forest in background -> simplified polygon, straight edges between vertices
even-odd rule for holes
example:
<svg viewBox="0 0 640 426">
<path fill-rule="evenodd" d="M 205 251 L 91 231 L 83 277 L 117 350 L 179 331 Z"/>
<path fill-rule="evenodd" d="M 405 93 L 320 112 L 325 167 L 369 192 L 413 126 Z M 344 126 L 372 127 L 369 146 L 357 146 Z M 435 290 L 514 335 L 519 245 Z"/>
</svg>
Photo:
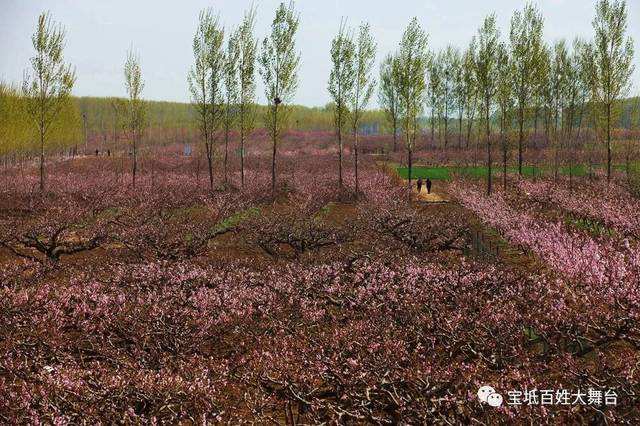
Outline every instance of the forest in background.
<svg viewBox="0 0 640 426">
<path fill-rule="evenodd" d="M 47 150 L 52 153 L 84 143 L 84 129 L 83 114 L 86 118 L 86 132 L 89 141 L 113 141 L 117 131 L 119 140 L 126 140 L 125 127 L 125 119 L 117 108 L 118 103 L 125 102 L 124 98 L 108 97 L 71 97 L 66 103 L 52 130 Z M 17 88 L 0 82 L 0 157 L 15 153 L 28 154 L 37 150 L 35 128 L 29 115 L 25 111 L 25 101 Z M 148 130 L 145 143 L 160 144 L 175 142 L 177 138 L 185 138 L 188 134 L 190 139 L 198 130 L 194 107 L 189 103 L 158 101 L 145 101 L 147 108 L 146 118 Z M 331 131 L 333 127 L 333 119 L 332 104 L 321 107 L 293 106 L 289 124 L 292 130 L 307 131 Z M 365 126 L 377 123 L 382 130 L 385 124 L 383 113 L 378 110 L 372 110 L 367 112 L 363 120 Z M 261 115 L 266 106 L 256 105 L 257 114 Z M 262 128 L 262 123 L 258 122 L 258 128 Z"/>
<path fill-rule="evenodd" d="M 47 148 L 51 152 L 72 148 L 84 142 L 84 131 L 83 114 L 86 114 L 86 130 L 89 141 L 98 140 L 113 141 L 116 128 L 120 141 L 127 137 L 123 135 L 125 122 L 113 106 L 117 102 L 124 102 L 124 98 L 108 97 L 72 97 L 65 105 L 52 130 L 51 141 Z M 24 100 L 17 89 L 4 83 L 0 83 L 0 157 L 15 153 L 28 154 L 36 150 L 36 133 L 30 118 L 25 112 Z M 145 142 L 162 144 L 173 142 L 188 135 L 192 135 L 198 130 L 193 105 L 189 103 L 158 101 L 145 101 L 147 108 L 147 123 L 154 137 L 147 137 Z M 290 122 L 291 129 L 301 131 L 333 131 L 333 103 L 321 107 L 293 106 Z M 636 116 L 640 98 L 635 97 L 624 100 L 615 128 L 630 130 L 638 126 Z M 363 120 L 363 126 L 378 125 L 381 133 L 391 134 L 392 132 L 381 110 L 369 110 Z M 425 125 L 424 131 L 428 133 L 429 117 L 423 117 L 422 121 Z M 258 115 L 266 107 L 258 104 Z M 533 120 L 529 120 L 528 128 L 533 129 Z M 449 117 L 453 123 L 455 117 Z"/>
</svg>

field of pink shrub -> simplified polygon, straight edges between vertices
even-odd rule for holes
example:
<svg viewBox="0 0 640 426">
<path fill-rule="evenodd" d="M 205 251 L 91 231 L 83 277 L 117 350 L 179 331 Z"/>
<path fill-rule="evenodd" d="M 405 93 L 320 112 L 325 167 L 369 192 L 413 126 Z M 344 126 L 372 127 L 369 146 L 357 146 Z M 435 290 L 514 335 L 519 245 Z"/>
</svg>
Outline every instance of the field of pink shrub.
<svg viewBox="0 0 640 426">
<path fill-rule="evenodd" d="M 622 188 L 612 186 L 600 193 L 584 182 L 571 192 L 552 182 L 519 182 L 507 193 L 487 197 L 475 182 L 455 182 L 447 190 L 456 201 L 442 205 L 418 205 L 399 181 L 364 157 L 360 194 L 352 193 L 354 174 L 347 168 L 345 189 L 337 186 L 335 151 L 319 143 L 300 153 L 282 148 L 277 193 L 271 192 L 268 158 L 255 151 L 247 162 L 246 185 L 242 189 L 236 163 L 231 164 L 227 184 L 220 168 L 216 168 L 216 189 L 209 192 L 205 167 L 166 151 L 148 159 L 135 189 L 118 158 L 83 158 L 51 164 L 45 193 L 38 192 L 35 170 L 5 170 L 0 194 L 0 423 L 66 424 L 157 423 L 382 423 L 495 424 L 508 422 L 630 424 L 639 422 L 640 272 L 637 201 Z M 486 383 L 501 391 L 532 389 L 608 389 L 618 394 L 617 405 L 488 406 L 477 400 L 476 391 Z M 498 257 L 482 256 L 474 250 L 473 236 L 479 225 L 484 232 L 495 231 L 527 264 L 510 257 L 511 250 Z M 594 221 L 613 231 L 598 235 L 575 224 L 578 217 Z"/>
</svg>

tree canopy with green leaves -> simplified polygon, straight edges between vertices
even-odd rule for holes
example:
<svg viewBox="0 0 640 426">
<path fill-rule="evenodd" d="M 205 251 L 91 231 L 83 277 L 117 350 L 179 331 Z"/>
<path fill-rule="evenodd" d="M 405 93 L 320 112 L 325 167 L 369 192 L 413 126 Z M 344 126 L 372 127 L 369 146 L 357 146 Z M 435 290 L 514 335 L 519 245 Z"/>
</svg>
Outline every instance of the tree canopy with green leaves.
<svg viewBox="0 0 640 426">
<path fill-rule="evenodd" d="M 255 93 L 256 89 L 255 76 L 255 71 L 257 56 L 257 40 L 254 36 L 255 18 L 255 9 L 252 8 L 245 13 L 243 20 L 233 37 L 233 50 L 230 54 L 237 57 L 238 63 L 238 124 L 240 135 L 241 184 L 244 188 L 245 181 L 244 166 L 246 136 L 254 129 L 256 112 L 255 107 Z"/>
<path fill-rule="evenodd" d="M 25 78 L 23 84 L 23 92 L 27 101 L 26 110 L 33 120 L 37 128 L 40 145 L 40 190 L 44 191 L 45 179 L 44 173 L 45 167 L 45 144 L 50 131 L 69 97 L 75 81 L 75 72 L 70 65 L 64 63 L 63 52 L 65 44 L 65 30 L 61 25 L 53 21 L 50 14 L 44 13 L 39 16 L 36 32 L 32 37 L 32 44 L 36 53 L 31 59 L 32 73 L 25 73 Z"/>
<path fill-rule="evenodd" d="M 131 138 L 133 159 L 132 174 L 132 181 L 134 188 L 136 184 L 137 162 L 137 153 L 146 125 L 146 106 L 144 100 L 140 97 L 144 86 L 141 69 L 139 55 L 131 48 L 128 53 L 124 66 L 125 86 L 128 95 L 127 112 L 128 117 L 127 123 Z"/>
<path fill-rule="evenodd" d="M 628 14 L 625 0 L 599 0 L 596 6 L 596 15 L 593 21 L 593 27 L 595 32 L 593 53 L 592 78 L 595 83 L 594 99 L 602 105 L 605 119 L 607 150 L 607 179 L 610 180 L 611 176 L 612 155 L 611 148 L 611 131 L 615 113 L 615 105 L 630 90 L 630 82 L 634 67 L 632 63 L 634 52 L 633 40 L 626 35 Z"/>
<path fill-rule="evenodd" d="M 338 142 L 338 180 L 341 188 L 343 185 L 343 130 L 347 123 L 350 111 L 349 107 L 354 94 L 354 85 L 356 77 L 355 60 L 355 47 L 352 36 L 343 23 L 340 28 L 339 32 L 332 41 L 330 51 L 332 66 L 329 78 L 328 87 L 329 93 L 334 104 L 333 109 L 334 125 Z"/>
<path fill-rule="evenodd" d="M 299 25 L 299 16 L 295 10 L 294 2 L 292 1 L 287 5 L 282 3 L 278 6 L 271 28 L 271 34 L 264 38 L 260 58 L 260 72 L 264 82 L 267 105 L 265 120 L 265 125 L 272 138 L 272 189 L 275 193 L 276 183 L 276 166 L 277 144 L 287 120 L 288 111 L 287 107 L 296 91 L 298 86 L 298 72 L 300 61 L 300 54 L 296 49 L 295 38 Z"/>
<path fill-rule="evenodd" d="M 392 130 L 393 140 L 393 152 L 397 152 L 397 142 L 399 122 L 399 110 L 400 104 L 398 87 L 399 69 L 399 64 L 397 56 L 393 54 L 387 54 L 382 61 L 380 69 L 380 79 L 378 99 L 379 104 L 384 112 L 386 120 Z"/>
<path fill-rule="evenodd" d="M 482 102 L 482 108 L 484 113 L 487 150 L 487 165 L 488 169 L 487 178 L 487 191 L 490 195 L 492 191 L 491 122 L 491 111 L 493 99 L 495 95 L 497 87 L 498 56 L 500 44 L 500 35 L 496 25 L 496 16 L 493 14 L 486 17 L 478 32 L 477 38 L 478 42 L 478 48 L 475 66 L 478 88 Z"/>
<path fill-rule="evenodd" d="M 518 137 L 518 173 L 522 176 L 525 114 L 531 98 L 536 80 L 536 73 L 544 43 L 542 38 L 544 22 L 542 15 L 534 4 L 528 3 L 522 12 L 517 9 L 511 20 L 511 26 L 509 35 L 511 55 L 513 68 L 513 81 L 517 103 L 519 132 Z"/>
<path fill-rule="evenodd" d="M 404 31 L 397 56 L 398 60 L 398 87 L 401 122 L 404 134 L 406 148 L 408 153 L 409 185 L 411 185 L 412 169 L 412 155 L 419 129 L 419 124 L 418 120 L 423 111 L 427 86 L 427 73 L 429 60 L 428 43 L 428 37 L 415 16 Z"/>
</svg>

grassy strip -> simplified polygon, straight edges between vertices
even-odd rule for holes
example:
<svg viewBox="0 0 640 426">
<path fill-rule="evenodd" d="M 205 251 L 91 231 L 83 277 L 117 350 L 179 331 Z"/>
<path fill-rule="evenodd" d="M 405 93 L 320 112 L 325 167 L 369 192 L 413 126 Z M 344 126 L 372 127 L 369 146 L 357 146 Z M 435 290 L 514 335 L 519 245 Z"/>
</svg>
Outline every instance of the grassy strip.
<svg viewBox="0 0 640 426">
<path fill-rule="evenodd" d="M 252 216 L 256 215 L 260 213 L 260 209 L 257 207 L 253 207 L 246 210 L 238 212 L 228 217 L 216 225 L 213 232 L 220 232 L 225 231 L 238 225 L 238 224 Z"/>
<path fill-rule="evenodd" d="M 428 178 L 432 180 L 451 180 L 455 175 L 471 178 L 486 178 L 488 173 L 488 168 L 484 166 L 456 167 L 452 166 L 448 167 L 444 166 L 428 167 L 422 166 L 412 167 L 412 179 L 422 178 L 424 179 Z M 583 164 L 578 164 L 570 167 L 566 166 L 559 167 L 559 174 L 568 176 L 570 173 L 576 177 L 583 177 L 588 175 L 588 166 Z M 522 171 L 523 176 L 528 178 L 545 175 L 553 174 L 553 168 L 548 166 L 541 167 L 529 166 L 523 166 Z M 408 167 L 396 167 L 397 172 L 401 178 L 408 179 Z M 491 170 L 496 177 L 502 173 L 502 167 L 498 165 Z M 518 172 L 517 167 L 511 166 L 507 168 L 507 172 L 513 174 Z M 624 165 L 615 165 L 614 170 L 624 170 Z M 596 164 L 595 168 L 600 168 L 604 166 Z"/>
</svg>

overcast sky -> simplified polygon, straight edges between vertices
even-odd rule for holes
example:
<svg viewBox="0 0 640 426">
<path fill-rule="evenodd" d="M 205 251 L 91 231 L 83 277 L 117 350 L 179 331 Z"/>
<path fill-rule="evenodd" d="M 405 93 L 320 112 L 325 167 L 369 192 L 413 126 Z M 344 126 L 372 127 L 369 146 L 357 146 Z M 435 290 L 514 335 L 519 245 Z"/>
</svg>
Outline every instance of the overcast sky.
<svg viewBox="0 0 640 426">
<path fill-rule="evenodd" d="M 76 67 L 77 77 L 74 94 L 80 96 L 125 96 L 122 67 L 127 49 L 133 45 L 139 51 L 146 86 L 143 93 L 145 98 L 156 100 L 189 101 L 186 75 L 192 61 L 191 43 L 199 11 L 209 6 L 218 12 L 227 28 L 235 28 L 252 0 L 108 0 L 0 0 L 0 80 L 19 83 L 33 51 L 30 38 L 40 13 L 48 9 L 56 20 L 65 26 L 67 33 L 66 60 Z M 385 54 L 395 49 L 410 18 L 416 15 L 428 33 L 431 49 L 439 49 L 449 44 L 465 47 L 485 16 L 496 11 L 503 38 L 507 36 L 510 18 L 515 10 L 524 6 L 525 1 L 513 0 L 300 0 L 295 4 L 302 18 L 297 43 L 302 54 L 299 89 L 295 98 L 296 103 L 319 107 L 329 101 L 326 87 L 330 68 L 329 53 L 330 41 L 338 30 L 342 17 L 347 17 L 349 25 L 356 26 L 362 21 L 368 21 L 378 45 L 378 60 Z M 591 39 L 595 0 L 535 0 L 545 17 L 545 39 L 550 42 L 560 38 L 573 39 L 576 35 Z M 256 0 L 257 12 L 256 34 L 261 40 L 267 33 L 279 0 Z M 640 38 L 640 0 L 628 0 L 629 18 L 629 33 L 638 45 Z M 635 56 L 634 92 L 639 88 L 640 51 Z M 258 100 L 263 103 L 262 84 L 258 83 Z"/>
</svg>

